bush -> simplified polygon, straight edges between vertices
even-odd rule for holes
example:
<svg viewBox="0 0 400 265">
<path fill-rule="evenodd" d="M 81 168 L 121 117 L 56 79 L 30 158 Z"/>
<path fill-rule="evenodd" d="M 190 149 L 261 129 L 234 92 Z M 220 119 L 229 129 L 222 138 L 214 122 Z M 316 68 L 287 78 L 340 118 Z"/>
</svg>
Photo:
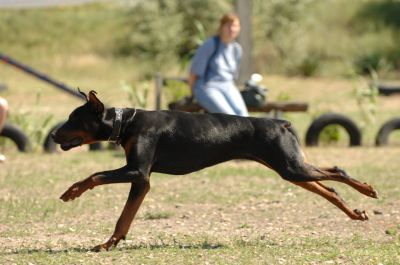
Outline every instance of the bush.
<svg viewBox="0 0 400 265">
<path fill-rule="evenodd" d="M 387 60 L 388 62 L 394 69 L 399 70 L 400 70 L 400 46 L 398 46 L 388 51 Z M 400 42 L 400 37 L 399 40 Z"/>
<path fill-rule="evenodd" d="M 121 26 L 122 30 L 115 42 L 114 54 L 118 56 L 140 59 L 149 63 L 150 67 L 149 71 L 153 73 L 157 71 L 164 71 L 181 60 L 188 60 L 188 57 L 208 35 L 214 33 L 217 26 L 217 21 L 228 5 L 223 0 L 216 4 L 210 0 L 204 1 L 181 1 L 165 0 L 163 1 L 142 1 L 132 9 L 127 11 L 124 15 L 126 18 Z"/>
<path fill-rule="evenodd" d="M 322 131 L 320 135 L 320 142 L 324 144 L 330 144 L 339 142 L 340 138 L 340 126 L 336 125 L 330 125 L 325 128 Z"/>
<path fill-rule="evenodd" d="M 356 59 L 354 63 L 357 73 L 365 75 L 365 74 L 369 74 L 372 71 L 378 71 L 385 67 L 387 64 L 385 57 L 380 53 L 378 52 L 373 52 L 361 55 L 357 58 Z"/>
<path fill-rule="evenodd" d="M 20 10 L 0 10 L 0 50 L 4 53 L 19 59 L 35 62 L 43 59 L 45 63 L 84 54 L 94 54 L 98 56 L 123 58 L 140 62 L 140 66 L 132 70 L 149 79 L 157 71 L 175 73 L 179 66 L 186 70 L 194 51 L 203 40 L 216 32 L 218 20 L 222 14 L 234 9 L 234 1 L 230 0 L 217 1 L 205 0 L 178 1 L 173 0 L 154 1 L 110 1 L 72 7 Z M 295 74 L 310 76 L 316 75 L 324 65 L 324 72 L 332 74 L 332 69 L 327 66 L 344 62 L 353 62 L 359 72 L 366 73 L 371 69 L 378 70 L 386 70 L 387 65 L 395 69 L 400 69 L 400 17 L 398 13 L 400 2 L 392 0 L 367 0 L 363 1 L 329 0 L 324 1 L 310 0 L 274 0 L 268 1 L 254 0 L 252 15 L 255 71 L 263 73 L 268 72 Z"/>
<path fill-rule="evenodd" d="M 165 88 L 166 97 L 168 102 L 174 102 L 186 96 L 190 95 L 190 89 L 187 83 L 180 81 L 171 80 L 167 80 L 167 82 Z"/>
<path fill-rule="evenodd" d="M 293 65 L 290 65 L 288 69 L 288 73 L 296 75 L 302 75 L 300 76 L 310 77 L 316 75 L 320 68 L 321 64 L 321 60 L 319 56 L 315 55 L 311 55 L 301 59 L 297 62 L 293 63 Z"/>
<path fill-rule="evenodd" d="M 174 15 L 174 6 L 169 0 L 167 5 L 161 5 L 161 2 L 142 2 L 133 8 L 124 13 L 125 19 L 121 27 L 121 31 L 114 44 L 114 55 L 124 57 L 129 57 L 150 63 L 150 71 L 154 72 L 163 70 L 176 61 L 175 56 L 177 52 L 178 41 L 177 37 L 181 21 L 179 16 Z"/>
</svg>

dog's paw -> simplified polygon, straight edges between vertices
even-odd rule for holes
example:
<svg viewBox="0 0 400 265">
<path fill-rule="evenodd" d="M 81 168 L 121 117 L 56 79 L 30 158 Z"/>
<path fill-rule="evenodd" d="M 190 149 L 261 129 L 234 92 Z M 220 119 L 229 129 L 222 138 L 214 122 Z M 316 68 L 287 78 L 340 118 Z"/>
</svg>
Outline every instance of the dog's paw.
<svg viewBox="0 0 400 265">
<path fill-rule="evenodd" d="M 91 251 L 95 252 L 108 251 L 109 249 L 110 248 L 105 245 L 107 244 L 102 244 L 98 245 L 92 248 Z"/>
<path fill-rule="evenodd" d="M 366 186 L 366 195 L 373 198 L 378 199 L 379 197 L 379 195 L 377 191 L 375 190 L 374 189 L 372 186 L 366 183 L 363 184 Z"/>
<path fill-rule="evenodd" d="M 355 213 L 355 217 L 353 219 L 362 221 L 366 221 L 369 220 L 367 213 L 365 211 L 357 210 L 359 209 L 354 209 L 353 212 Z"/>
<path fill-rule="evenodd" d="M 125 240 L 125 236 L 112 236 L 106 243 L 98 245 L 92 248 L 92 251 L 97 252 L 105 251 L 109 251 L 112 247 L 116 247 L 120 240 Z"/>
<path fill-rule="evenodd" d="M 82 194 L 83 193 L 89 189 L 93 189 L 95 187 L 95 183 L 93 177 L 93 176 L 88 177 L 88 178 L 81 181 L 75 183 L 66 191 L 59 198 L 65 202 L 69 201 L 81 196 Z"/>
<path fill-rule="evenodd" d="M 60 199 L 64 201 L 65 202 L 69 201 L 81 196 L 82 194 L 83 193 L 91 187 L 84 181 L 82 182 L 78 182 L 74 184 L 66 191 L 60 196 Z"/>
<path fill-rule="evenodd" d="M 73 200 L 77 197 L 79 197 L 82 193 L 82 191 L 80 190 L 78 185 L 74 184 L 66 191 L 60 196 L 60 199 L 64 201 L 65 202 L 72 200 Z"/>
</svg>

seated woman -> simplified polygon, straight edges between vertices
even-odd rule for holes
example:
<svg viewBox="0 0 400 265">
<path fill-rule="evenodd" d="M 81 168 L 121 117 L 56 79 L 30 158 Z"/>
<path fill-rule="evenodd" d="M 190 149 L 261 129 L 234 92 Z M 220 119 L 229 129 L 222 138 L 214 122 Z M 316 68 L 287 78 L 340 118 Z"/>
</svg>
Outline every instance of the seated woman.
<svg viewBox="0 0 400 265">
<path fill-rule="evenodd" d="M 248 116 L 248 111 L 241 95 L 235 84 L 238 74 L 242 52 L 241 46 L 235 41 L 240 31 L 240 21 L 238 16 L 234 14 L 227 14 L 221 17 L 218 35 L 211 37 L 205 41 L 203 45 L 199 47 L 192 61 L 189 78 L 189 85 L 193 95 L 200 105 L 209 112 L 218 113 L 223 113 L 244 116 Z"/>
</svg>

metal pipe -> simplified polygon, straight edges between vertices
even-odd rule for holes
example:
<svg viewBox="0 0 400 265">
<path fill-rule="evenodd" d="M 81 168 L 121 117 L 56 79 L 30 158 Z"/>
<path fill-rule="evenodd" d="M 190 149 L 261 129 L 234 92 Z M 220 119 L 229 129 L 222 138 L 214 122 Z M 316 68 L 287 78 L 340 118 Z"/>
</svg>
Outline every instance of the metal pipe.
<svg viewBox="0 0 400 265">
<path fill-rule="evenodd" d="M 8 56 L 4 55 L 0 53 L 0 60 L 4 62 L 4 63 L 15 67 L 29 74 L 58 88 L 82 100 L 86 100 L 80 93 L 76 91 L 76 89 L 70 87 L 65 84 L 58 81 L 41 72 L 38 71 L 27 65 L 21 63 L 15 60 Z"/>
</svg>

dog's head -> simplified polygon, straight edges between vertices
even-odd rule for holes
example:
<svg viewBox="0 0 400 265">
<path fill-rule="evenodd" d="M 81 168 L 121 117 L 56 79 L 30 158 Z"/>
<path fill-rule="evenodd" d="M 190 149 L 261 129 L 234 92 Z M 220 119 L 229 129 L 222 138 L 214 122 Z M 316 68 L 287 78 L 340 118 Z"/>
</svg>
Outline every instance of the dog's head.
<svg viewBox="0 0 400 265">
<path fill-rule="evenodd" d="M 104 118 L 105 109 L 104 105 L 96 96 L 96 91 L 90 91 L 88 95 L 78 90 L 86 98 L 86 103 L 72 111 L 67 121 L 59 128 L 52 132 L 52 137 L 56 143 L 60 144 L 62 150 L 66 151 L 72 148 L 85 144 L 89 144 L 100 140 L 104 123 L 103 116 Z"/>
</svg>

